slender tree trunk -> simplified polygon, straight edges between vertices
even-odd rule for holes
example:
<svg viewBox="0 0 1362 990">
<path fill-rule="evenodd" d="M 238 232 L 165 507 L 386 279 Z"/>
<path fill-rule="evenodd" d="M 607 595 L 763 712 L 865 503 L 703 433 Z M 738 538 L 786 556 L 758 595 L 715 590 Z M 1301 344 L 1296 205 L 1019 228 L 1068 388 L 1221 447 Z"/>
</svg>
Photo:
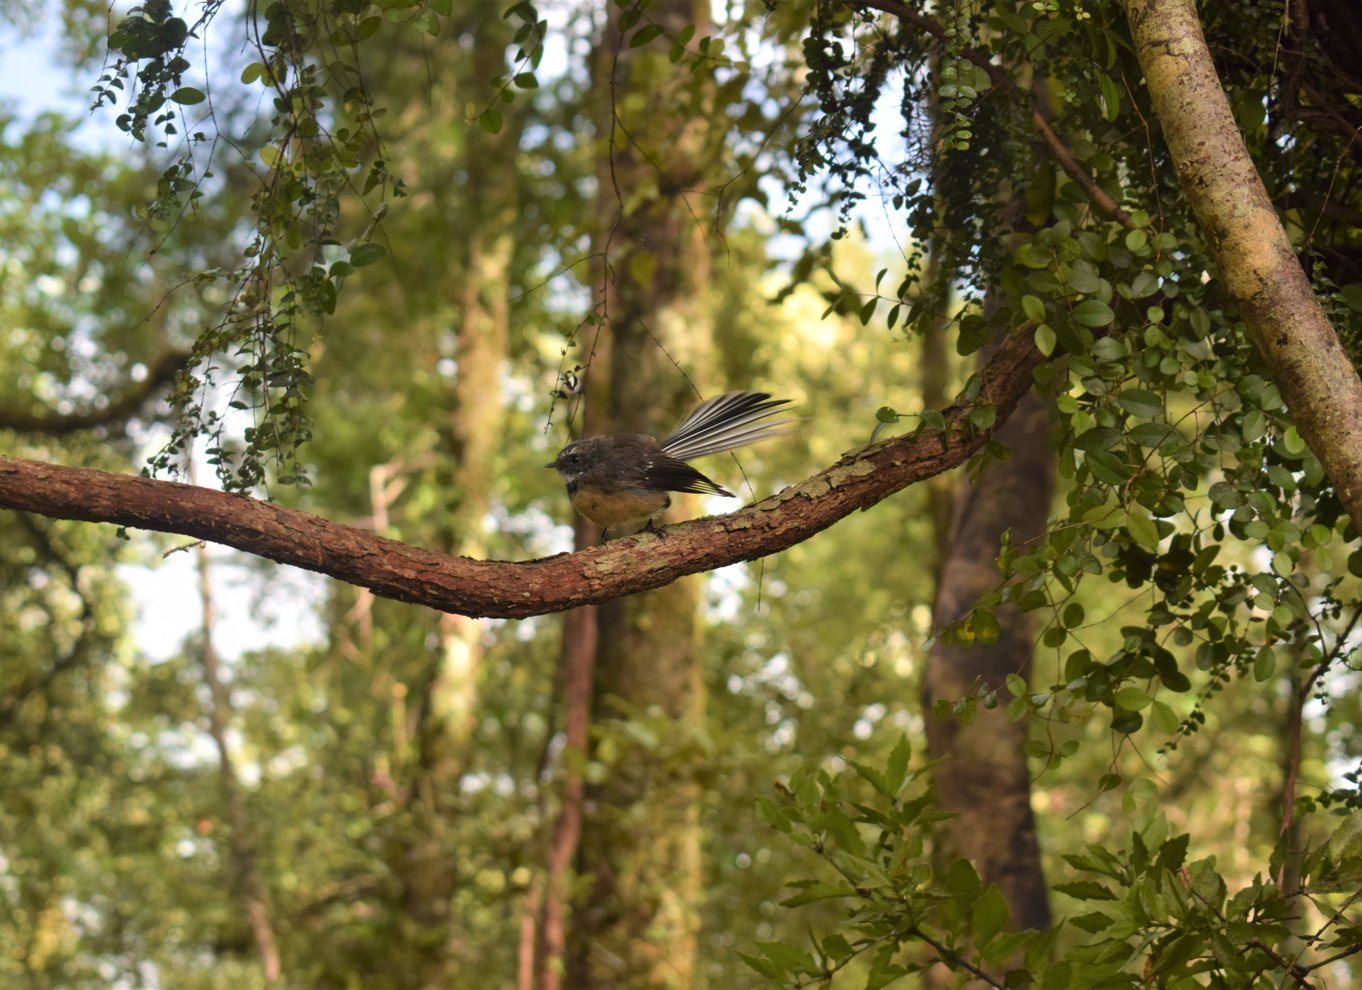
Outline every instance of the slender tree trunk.
<svg viewBox="0 0 1362 990">
<path fill-rule="evenodd" d="M 227 841 L 230 861 L 233 865 L 234 885 L 255 944 L 265 981 L 270 984 L 277 983 L 283 974 L 265 887 L 258 873 L 253 834 L 227 737 L 231 712 L 229 692 L 221 677 L 220 667 L 213 640 L 216 621 L 207 548 L 201 544 L 196 549 L 200 598 L 203 614 L 202 639 L 200 657 L 205 683 L 209 690 L 209 731 L 218 755 L 220 783 L 228 827 Z"/>
<path fill-rule="evenodd" d="M 504 163 L 513 160 L 518 130 L 509 125 L 495 135 L 470 125 L 465 136 L 466 202 L 461 204 L 457 220 L 451 215 L 452 237 L 466 230 L 467 258 L 457 277 L 449 279 L 451 307 L 457 318 L 457 367 L 448 433 L 453 467 L 448 531 L 450 551 L 478 559 L 488 556 L 484 520 L 490 506 L 496 456 L 505 432 L 505 416 L 501 382 L 509 350 L 509 298 L 516 203 L 515 172 Z M 486 621 L 445 613 L 439 617 L 441 669 L 432 687 L 431 713 L 440 738 L 428 741 L 440 751 L 429 755 L 453 774 L 461 772 L 476 715 L 477 690 Z M 507 32 L 499 7 L 483 5 L 473 27 L 476 37 L 470 75 L 476 84 L 485 84 L 503 71 Z"/>
<path fill-rule="evenodd" d="M 490 555 L 486 525 L 505 428 L 504 380 L 510 342 L 510 292 L 517 226 L 517 173 L 513 166 L 523 112 L 507 112 L 496 135 L 465 119 L 468 93 L 494 92 L 493 80 L 503 73 L 512 29 L 497 3 L 463 4 L 438 39 L 396 49 L 385 80 L 401 98 L 392 102 L 403 107 L 401 124 L 425 152 L 408 158 L 413 187 L 431 191 L 419 214 L 404 217 L 423 238 L 437 238 L 449 247 L 445 266 L 437 271 L 419 254 L 400 267 L 390 305 L 402 306 L 402 288 L 412 288 L 427 315 L 391 344 L 407 349 L 431 381 L 447 380 L 447 391 L 413 399 L 425 402 L 439 442 L 429 461 L 403 454 L 394 484 L 420 483 L 434 488 L 440 497 L 422 513 L 400 506 L 398 522 L 423 529 L 429 541 L 450 553 L 481 559 Z M 477 721 L 487 620 L 443 613 L 426 617 L 434 633 L 432 647 L 413 656 L 394 715 L 399 751 L 395 764 L 411 774 L 404 791 L 413 826 L 392 849 L 393 872 L 403 887 L 403 931 L 411 933 L 407 980 L 424 987 L 447 987 L 462 970 L 466 929 L 451 907 L 464 876 L 451 839 L 462 814 L 460 795 Z M 412 92 L 408 74 L 434 75 L 434 86 Z M 386 500 L 375 499 L 376 522 L 387 512 Z M 436 364 L 451 359 L 453 375 Z"/>
<path fill-rule="evenodd" d="M 528 960 L 522 951 L 520 990 L 530 990 L 536 984 L 540 990 L 560 990 L 565 972 L 571 869 L 579 849 L 586 789 L 583 766 L 588 751 L 592 693 L 598 641 L 597 606 L 586 606 L 569 612 L 564 619 L 561 659 L 565 743 L 564 778 L 561 808 L 551 836 L 542 902 L 543 908 L 533 953 Z M 576 526 L 576 541 L 579 547 L 595 538 L 595 529 L 581 519 Z M 537 984 L 527 978 L 527 962 L 537 975 Z M 537 912 L 538 904 L 530 907 Z"/>
<path fill-rule="evenodd" d="M 936 763 L 932 776 L 943 808 L 957 815 L 948 831 L 952 846 L 948 853 L 972 860 L 985 883 L 998 883 L 1008 905 L 1013 928 L 1044 928 L 1051 919 L 1030 798 L 1030 777 L 1023 749 L 1029 727 L 1008 717 L 1004 682 L 1009 673 L 1029 678 L 1033 636 L 1027 618 L 1011 605 L 994 610 L 1003 631 L 997 642 L 988 644 L 938 643 L 930 650 L 923 680 L 929 754 Z M 963 480 L 957 492 L 948 554 L 943 567 L 933 616 L 938 627 L 960 619 L 983 593 L 995 589 L 1001 578 L 996 563 L 1002 534 L 1010 529 L 1012 542 L 1019 545 L 1044 533 L 1053 485 L 1053 457 L 1048 445 L 1045 405 L 1033 394 L 1024 399 L 996 437 L 1012 451 L 1011 459 L 989 463 L 974 486 Z M 932 712 L 936 701 L 952 702 L 987 688 L 1000 692 L 1004 700 L 991 710 L 980 705 L 972 722 Z"/>
<path fill-rule="evenodd" d="M 1029 729 L 1026 722 L 1015 722 L 1007 715 L 1005 680 L 1012 672 L 1029 681 L 1033 645 L 1029 618 L 1013 605 L 994 609 L 1002 631 L 996 643 L 937 642 L 929 653 L 922 681 L 928 751 L 935 764 L 932 777 L 943 809 L 956 813 L 942 857 L 970 859 L 985 884 L 997 883 L 1008 906 L 1012 929 L 1045 928 L 1051 921 L 1031 798 L 1030 773 L 1024 749 Z M 1003 535 L 1009 532 L 1014 546 L 1036 538 L 1045 532 L 1054 483 L 1055 461 L 1048 443 L 1046 405 L 1033 392 L 1026 395 L 995 437 L 1012 451 L 1008 461 L 990 461 L 973 484 L 962 474 L 952 501 L 950 525 L 939 561 L 933 620 L 938 629 L 960 619 L 982 595 L 996 588 L 1002 578 L 996 563 Z M 996 708 L 976 707 L 972 721 L 934 711 L 934 706 L 992 690 L 1003 696 Z M 1025 205 L 1022 193 L 1008 197 L 1009 228 L 1021 223 Z M 949 976 L 939 968 L 928 971 L 926 983 L 929 987 L 947 986 Z M 996 308 L 992 297 L 987 299 L 985 310 Z M 978 356 L 984 364 L 992 347 Z"/>
<path fill-rule="evenodd" d="M 1352 521 L 1362 526 L 1362 383 L 1312 289 L 1239 132 L 1210 55 L 1193 0 L 1122 0 L 1153 104 L 1188 202 L 1202 227 L 1222 278 L 1296 421 L 1299 432 L 1322 463 Z"/>
</svg>

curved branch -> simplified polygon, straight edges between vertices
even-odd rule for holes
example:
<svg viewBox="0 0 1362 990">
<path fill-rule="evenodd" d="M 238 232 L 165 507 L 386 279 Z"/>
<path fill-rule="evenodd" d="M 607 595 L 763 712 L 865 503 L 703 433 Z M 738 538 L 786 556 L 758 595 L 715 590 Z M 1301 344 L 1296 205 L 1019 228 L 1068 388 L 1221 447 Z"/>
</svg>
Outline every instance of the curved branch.
<svg viewBox="0 0 1362 990">
<path fill-rule="evenodd" d="M 1031 107 L 1031 121 L 1051 156 L 1068 177 L 1083 190 L 1095 206 L 1126 229 L 1135 229 L 1134 221 L 1082 167 L 1070 148 L 1056 134 L 1039 108 Z M 913 10 L 902 0 L 846 0 L 850 6 L 876 10 L 890 14 L 944 43 L 947 39 L 946 28 L 933 19 Z M 987 55 L 973 48 L 965 47 L 960 50 L 960 55 L 985 71 L 993 85 L 1009 95 L 1023 100 L 1029 105 L 1032 101 L 1006 70 L 992 62 Z"/>
<path fill-rule="evenodd" d="M 578 607 L 669 584 L 682 576 L 768 555 L 803 541 L 855 511 L 864 510 L 912 484 L 959 465 L 984 444 L 988 435 L 969 428 L 970 413 L 976 402 L 992 403 L 1002 424 L 1031 385 L 1033 369 L 1043 361 L 1028 332 L 1012 333 L 980 373 L 975 402 L 958 401 L 945 412 L 947 430 L 898 437 L 851 451 L 827 470 L 734 514 L 670 526 L 663 535 L 644 534 L 575 553 L 527 562 L 480 561 L 421 549 L 306 513 L 239 495 L 182 484 L 0 456 L 0 506 L 58 518 L 111 523 L 205 539 L 371 589 L 377 595 L 465 615 L 519 618 Z"/>
<path fill-rule="evenodd" d="M 170 384 L 191 359 L 190 352 L 172 350 L 163 354 L 149 364 L 146 378 L 124 394 L 101 408 L 66 414 L 50 411 L 34 413 L 0 408 L 0 427 L 18 432 L 60 436 L 127 419 L 134 415 L 154 392 L 166 385 Z"/>
</svg>

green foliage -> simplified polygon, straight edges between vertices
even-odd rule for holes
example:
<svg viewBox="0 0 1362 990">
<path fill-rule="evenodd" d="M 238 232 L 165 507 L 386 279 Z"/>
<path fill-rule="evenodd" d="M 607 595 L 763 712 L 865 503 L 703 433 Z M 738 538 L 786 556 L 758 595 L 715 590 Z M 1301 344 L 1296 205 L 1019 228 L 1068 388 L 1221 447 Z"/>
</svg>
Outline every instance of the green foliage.
<svg viewBox="0 0 1362 990">
<path fill-rule="evenodd" d="M 1147 168 L 1145 144 L 1121 139 L 1119 128 L 1150 117 L 1116 4 L 1010 7 L 960 3 L 939 23 L 858 17 L 850 6 L 824 5 L 804 46 L 819 114 L 797 147 L 800 180 L 822 171 L 841 184 L 830 203 L 853 203 L 873 175 L 905 214 L 916 243 L 938 238 L 954 277 L 977 290 L 993 287 L 988 315 L 964 310 L 958 320 L 957 350 L 968 355 L 1010 329 L 1025 325 L 1044 354 L 1064 357 L 1037 370 L 1037 385 L 1053 402 L 1056 447 L 1065 484 L 1065 512 L 1037 546 L 1004 548 L 998 594 L 941 635 L 964 642 L 989 642 L 997 632 L 991 605 L 1006 600 L 1050 619 L 1042 640 L 1061 676 L 1035 695 L 1034 712 L 1058 719 L 1083 719 L 1093 703 L 1108 708 L 1113 730 L 1133 734 L 1151 720 L 1172 737 L 1194 732 L 1203 719 L 1199 704 L 1180 717 L 1176 695 L 1212 696 L 1236 674 L 1269 680 L 1282 644 L 1302 645 L 1302 674 L 1321 687 L 1347 660 L 1357 584 L 1337 566 L 1352 555 L 1358 533 L 1341 519 L 1338 501 L 1239 325 L 1226 311 L 1218 274 L 1166 171 Z M 988 61 L 1046 81 L 1039 103 L 1069 140 L 1075 164 L 1126 206 L 1129 222 L 1102 217 L 1079 184 L 1037 165 L 1027 101 L 983 100 L 978 86 L 960 87 L 960 65 Z M 1108 624 L 1104 618 L 1077 619 L 1070 611 L 1083 581 L 1097 575 L 1146 596 L 1143 621 L 1121 628 L 1122 644 L 1097 650 L 1089 632 Z M 891 81 L 902 87 L 902 126 L 910 154 L 938 155 L 928 141 L 945 143 L 929 185 L 911 168 L 880 171 L 881 145 L 866 139 Z M 908 253 L 896 300 L 914 325 L 924 310 L 910 292 L 921 275 L 916 255 Z M 1351 292 L 1332 288 L 1316 265 L 1341 329 L 1356 325 Z M 995 192 L 1013 185 L 1027 188 L 1026 217 L 1006 215 Z M 835 274 L 843 299 L 873 311 L 885 272 L 878 273 L 873 294 L 859 294 Z M 1296 182 L 1288 160 L 1270 161 L 1268 186 Z M 1267 23 L 1235 24 L 1237 32 L 1271 34 Z M 1351 235 L 1319 225 L 1314 234 L 1350 242 Z M 934 36 L 943 43 L 933 65 L 923 46 Z M 987 429 L 990 411 L 978 409 L 973 424 Z"/>
<path fill-rule="evenodd" d="M 0 169 L 5 406 L 51 411 L 116 393 L 151 351 L 198 341 L 178 398 L 182 422 L 153 466 L 171 469 L 198 435 L 227 487 L 325 480 L 295 500 L 334 519 L 367 519 L 420 546 L 460 547 L 456 402 L 470 304 L 504 305 L 512 335 L 484 401 L 513 410 L 495 430 L 484 552 L 509 559 L 552 552 L 566 508 L 545 474 L 544 402 L 556 361 L 589 373 L 588 330 L 622 317 L 599 294 L 610 278 L 650 282 L 662 267 L 648 249 L 588 259 L 600 227 L 682 197 L 700 229 L 713 226 L 714 383 L 774 383 L 814 419 L 799 442 L 743 455 L 759 490 L 802 477 L 887 427 L 941 429 L 941 411 L 923 408 L 914 334 L 943 314 L 956 354 L 974 355 L 1004 332 L 1027 333 L 1050 360 L 1037 372 L 1064 478 L 1055 522 L 1037 543 L 1002 547 L 997 589 L 940 638 L 987 645 L 1003 635 L 1008 602 L 1041 616 L 1034 685 L 1016 674 L 938 704 L 964 725 L 997 708 L 1035 728 L 1026 745 L 1061 924 L 1045 932 L 1012 932 L 1001 892 L 943 849 L 950 830 L 898 731 L 921 727 L 915 700 L 932 592 L 932 525 L 920 487 L 712 588 L 705 642 L 709 722 L 683 730 L 649 710 L 601 727 L 594 775 L 616 773 L 668 790 L 697 782 L 706 843 L 701 978 L 711 986 L 904 984 L 935 963 L 1012 986 L 1282 986 L 1345 971 L 1358 939 L 1359 702 L 1355 693 L 1359 539 L 1229 308 L 1201 233 L 1182 209 L 1116 3 L 943 4 L 939 33 L 855 3 L 736 5 L 732 23 L 671 29 L 650 3 L 621 2 L 617 51 L 639 56 L 637 78 L 609 75 L 591 16 L 563 20 L 533 3 L 343 2 L 253 4 L 244 23 L 213 2 L 193 24 L 150 2 L 118 21 L 94 102 L 109 105 L 147 163 L 81 153 L 56 120 L 6 125 Z M 428 613 L 333 589 L 323 645 L 244 655 L 231 670 L 247 797 L 290 979 L 306 987 L 513 979 L 517 932 L 560 796 L 550 624 L 488 625 L 473 745 L 453 759 L 438 744 L 442 626 Z M 4 758 L 2 978 L 55 987 L 147 979 L 184 987 L 259 979 L 232 886 L 216 766 L 192 755 L 204 741 L 194 653 L 152 664 L 128 643 L 123 595 L 106 566 L 127 548 L 74 526 L 6 527 Z M 1237 116 L 1346 345 L 1362 337 L 1354 138 L 1282 90 L 1319 66 L 1282 42 L 1281 4 L 1250 3 L 1203 10 Z M 703 166 L 728 169 L 715 184 L 649 167 L 658 146 L 705 119 Z M 66 445 L 16 450 L 122 470 L 136 451 L 117 426 Z M 1130 222 L 1105 214 L 1037 140 L 1035 110 Z M 906 229 L 887 261 L 852 228 L 877 201 Z M 210 28 L 250 31 L 259 45 L 229 44 L 221 78 L 191 66 Z M 638 178 L 612 193 L 596 162 L 608 118 Z M 945 307 L 922 254 L 931 242 L 961 304 Z M 1280 841 L 1284 768 L 1299 770 L 1288 837 Z M 978 403 L 970 425 L 990 431 L 999 413 Z M 773 777 L 789 781 L 777 798 L 751 809 Z M 974 468 L 1007 452 L 991 441 Z M 619 842 L 648 824 L 623 820 Z M 711 359 L 676 354 L 686 371 Z"/>
<path fill-rule="evenodd" d="M 1251 988 L 1305 980 L 1356 948 L 1356 920 L 1349 917 L 1362 873 L 1362 812 L 1341 820 L 1328 842 L 1305 859 L 1300 888 L 1283 893 L 1277 883 L 1260 875 L 1231 893 L 1214 857 L 1188 860 L 1192 836 L 1170 833 L 1160 817 L 1114 842 L 1093 843 L 1064 859 L 1068 878 L 1053 884 L 1075 911 L 1049 931 L 1010 929 L 1006 903 L 995 884 L 984 888 L 973 865 L 964 860 L 943 861 L 939 850 L 950 825 L 922 780 L 927 766 L 912 767 L 908 739 L 902 736 L 881 768 L 853 762 L 841 773 L 800 769 L 778 791 L 778 800 L 761 799 L 761 816 L 790 842 L 814 852 L 822 863 L 820 875 L 788 881 L 795 893 L 781 903 L 790 910 L 831 899 L 843 907 L 839 923 L 828 932 L 811 932 L 806 946 L 789 942 L 759 943 L 742 957 L 761 975 L 778 986 L 889 986 L 934 965 L 943 965 L 960 981 L 999 987 L 1204 987 Z M 1320 926 L 1303 922 L 1311 906 L 1326 919 Z"/>
<path fill-rule="evenodd" d="M 386 248 L 371 239 L 386 212 L 386 200 L 404 196 L 403 182 L 390 171 L 375 121 L 386 111 L 375 104 L 354 51 L 386 22 L 432 31 L 439 11 L 448 17 L 450 4 L 324 4 L 315 17 L 280 1 L 249 12 L 257 57 L 239 71 L 240 85 L 261 91 L 274 109 L 264 136 L 246 143 L 266 169 L 250 199 L 251 228 L 236 264 L 199 269 L 188 277 L 199 287 L 221 284 L 229 306 L 196 338 L 193 356 L 196 372 L 181 382 L 182 422 L 150 465 L 154 471 L 173 470 L 195 436 L 209 437 L 212 463 L 226 490 L 250 490 L 264 483 L 305 484 L 309 479 L 295 452 L 312 437 L 304 405 L 313 380 L 306 369 L 311 338 L 334 311 L 345 278 L 383 258 Z M 228 130 L 207 90 L 181 84 L 191 66 L 184 53 L 189 40 L 205 37 L 222 4 L 208 3 L 192 28 L 160 2 L 133 8 L 109 36 L 112 61 L 95 89 L 95 106 L 116 105 L 126 93 L 127 109 L 115 121 L 139 142 L 156 133 L 159 148 L 186 131 L 175 158 L 163 171 L 155 200 L 146 207 L 146 220 L 156 232 L 172 229 L 195 214 L 221 154 L 210 132 Z M 254 423 L 234 439 L 223 411 L 212 405 L 219 385 L 231 391 L 230 408 L 252 411 Z M 354 195 L 366 204 L 366 223 L 347 238 L 339 228 L 344 197 Z M 190 124 L 183 113 L 206 102 L 204 116 Z M 222 356 L 230 362 L 231 377 L 220 381 Z"/>
</svg>

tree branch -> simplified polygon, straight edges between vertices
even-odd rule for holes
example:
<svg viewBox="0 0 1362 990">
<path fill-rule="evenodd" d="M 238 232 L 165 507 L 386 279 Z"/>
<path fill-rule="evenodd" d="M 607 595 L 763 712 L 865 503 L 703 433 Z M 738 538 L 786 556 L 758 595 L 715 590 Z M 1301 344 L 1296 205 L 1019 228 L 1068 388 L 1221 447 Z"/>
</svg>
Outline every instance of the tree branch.
<svg viewBox="0 0 1362 990">
<path fill-rule="evenodd" d="M 465 615 L 518 618 L 568 609 L 666 585 L 683 576 L 774 553 L 805 540 L 853 512 L 866 509 L 908 486 L 962 464 L 989 436 L 969 428 L 970 411 L 977 402 L 992 403 L 1002 424 L 1031 385 L 1033 369 L 1043 361 L 1028 332 L 1012 333 L 982 371 L 977 401 L 958 401 L 945 411 L 947 430 L 898 437 L 853 450 L 821 473 L 734 514 L 670 526 L 662 536 L 644 534 L 575 553 L 527 562 L 479 561 L 409 546 L 366 531 L 244 496 L 177 483 L 0 456 L 0 506 L 57 518 L 109 523 L 205 539 L 371 589 L 377 595 Z"/>
<path fill-rule="evenodd" d="M 189 352 L 172 350 L 163 354 L 149 364 L 147 377 L 124 394 L 103 407 L 74 413 L 63 413 L 47 410 L 35 413 L 12 409 L 0 409 L 0 428 L 26 433 L 60 436 L 127 419 L 136 413 L 151 395 L 160 388 L 171 383 L 192 357 Z"/>
<path fill-rule="evenodd" d="M 1134 220 L 1100 186 L 1082 167 L 1069 148 L 1056 134 L 1039 108 L 1032 106 L 1031 121 L 1051 156 L 1068 177 L 1080 187 L 1098 209 L 1127 229 L 1135 229 Z M 850 6 L 875 10 L 893 15 L 943 43 L 947 40 L 946 28 L 935 20 L 911 9 L 901 0 L 845 0 Z M 987 55 L 974 48 L 964 47 L 959 50 L 961 56 L 985 71 L 994 86 L 1030 105 L 1033 101 L 1021 88 L 1006 70 L 992 62 Z"/>
</svg>

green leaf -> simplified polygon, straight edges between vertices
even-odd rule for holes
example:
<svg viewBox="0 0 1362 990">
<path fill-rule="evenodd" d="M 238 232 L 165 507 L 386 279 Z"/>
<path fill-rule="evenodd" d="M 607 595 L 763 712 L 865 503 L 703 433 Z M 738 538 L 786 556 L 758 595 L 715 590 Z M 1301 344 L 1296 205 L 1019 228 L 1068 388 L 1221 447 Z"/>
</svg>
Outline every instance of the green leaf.
<svg viewBox="0 0 1362 990">
<path fill-rule="evenodd" d="M 1154 701 L 1143 688 L 1128 686 L 1117 691 L 1114 696 L 1115 703 L 1122 708 L 1131 711 L 1138 711 L 1150 705 Z"/>
<path fill-rule="evenodd" d="M 888 759 L 885 774 L 886 785 L 891 788 L 895 796 L 901 790 L 906 780 L 911 753 L 911 748 L 907 737 L 904 733 L 900 737 Z"/>
<path fill-rule="evenodd" d="M 1081 901 L 1117 901 L 1116 895 L 1103 885 L 1094 881 L 1078 881 L 1076 882 L 1058 884 L 1053 888 L 1058 892 Z"/>
<path fill-rule="evenodd" d="M 817 901 L 826 899 L 858 896 L 856 889 L 843 885 L 836 885 L 819 881 L 802 881 L 791 885 L 800 888 L 800 892 L 779 903 L 786 907 L 796 907 Z"/>
<path fill-rule="evenodd" d="M 1143 447 L 1150 448 L 1160 448 L 1166 445 L 1170 447 L 1175 446 L 1181 435 L 1173 428 L 1166 423 L 1160 422 L 1138 423 L 1130 429 L 1126 435 L 1129 440 Z"/>
<path fill-rule="evenodd" d="M 903 966 L 893 962 L 897 949 L 896 944 L 892 943 L 882 947 L 876 954 L 872 962 L 871 969 L 865 985 L 865 990 L 879 990 L 910 972 Z"/>
<path fill-rule="evenodd" d="M 781 984 L 785 983 L 785 969 L 767 959 L 758 957 L 739 950 L 738 955 L 747 965 L 766 978 Z"/>
<path fill-rule="evenodd" d="M 981 882 L 976 869 L 968 860 L 956 859 L 948 866 L 944 880 L 946 889 L 954 896 L 970 902 L 978 897 L 981 889 Z"/>
<path fill-rule="evenodd" d="M 1006 902 L 996 884 L 990 884 L 982 896 L 975 901 L 971 914 L 975 943 L 981 946 L 986 944 L 1003 929 L 1008 920 L 1009 914 Z"/>
<path fill-rule="evenodd" d="M 439 37 L 440 23 L 438 12 L 431 8 L 427 8 L 418 12 L 412 23 L 430 37 Z"/>
<path fill-rule="evenodd" d="M 757 798 L 757 807 L 758 815 L 771 827 L 783 833 L 788 834 L 792 832 L 792 824 L 790 819 L 779 806 L 768 798 L 762 796 Z"/>
<path fill-rule="evenodd" d="M 1298 457 L 1306 452 L 1307 446 L 1299 434 L 1295 426 L 1291 426 L 1285 432 L 1282 439 L 1284 448 L 1288 454 L 1294 457 Z"/>
<path fill-rule="evenodd" d="M 1166 841 L 1159 849 L 1156 860 L 1157 867 L 1167 871 L 1175 871 L 1181 868 L 1184 862 L 1190 839 L 1190 833 L 1182 833 Z"/>
<path fill-rule="evenodd" d="M 1191 889 L 1212 911 L 1219 912 L 1226 893 L 1226 885 L 1224 880 L 1215 870 L 1213 861 L 1209 859 L 1202 859 L 1193 864 L 1190 869 L 1192 880 Z"/>
<path fill-rule="evenodd" d="M 1088 467 L 1094 478 L 1106 484 L 1117 485 L 1123 484 L 1130 476 L 1130 470 L 1123 460 L 1109 451 L 1099 450 L 1086 453 L 1084 457 L 1084 464 Z"/>
<path fill-rule="evenodd" d="M 382 18 L 377 15 L 373 15 L 360 22 L 355 31 L 353 39 L 357 42 L 361 42 L 374 35 L 378 30 L 382 23 Z"/>
<path fill-rule="evenodd" d="M 1037 297 L 1033 295 L 1023 295 L 1021 302 L 1023 312 L 1028 319 L 1038 323 L 1044 322 L 1046 318 L 1046 310 L 1043 302 Z"/>
<path fill-rule="evenodd" d="M 1076 450 L 1091 452 L 1091 451 L 1108 450 L 1116 445 L 1121 439 L 1121 432 L 1113 427 L 1094 427 L 1078 435 L 1072 443 Z"/>
<path fill-rule="evenodd" d="M 1139 731 L 1143 725 L 1143 716 L 1137 712 L 1116 708 L 1113 712 L 1111 723 L 1111 728 L 1113 732 L 1129 735 Z M 1123 801 L 1123 807 L 1133 800 L 1133 796 L 1128 793 Z M 1133 812 L 1133 804 L 1128 809 Z"/>
<path fill-rule="evenodd" d="M 1080 602 L 1071 602 L 1066 607 L 1061 616 L 1061 625 L 1067 629 L 1072 629 L 1076 628 L 1082 624 L 1086 616 L 1085 608 Z"/>
<path fill-rule="evenodd" d="M 1073 312 L 1074 319 L 1079 323 L 1085 326 L 1096 328 L 1108 326 L 1114 321 L 1115 315 L 1113 310 L 1108 304 L 1097 299 L 1087 299 L 1075 306 Z"/>
<path fill-rule="evenodd" d="M 1180 719 L 1169 705 L 1163 702 L 1155 700 L 1151 706 L 1150 717 L 1150 722 L 1157 731 L 1169 735 L 1179 732 L 1181 727 Z"/>
<path fill-rule="evenodd" d="M 1067 281 L 1068 286 L 1076 292 L 1083 295 L 1090 295 L 1098 293 L 1102 289 L 1103 282 L 1095 266 L 1085 261 L 1075 262 L 1074 268 Z"/>
<path fill-rule="evenodd" d="M 1265 645 L 1257 651 L 1253 665 L 1253 672 L 1255 680 L 1260 683 L 1264 683 L 1274 676 L 1276 665 L 1275 652 L 1273 648 Z"/>
<path fill-rule="evenodd" d="M 501 130 L 502 124 L 502 116 L 500 112 L 494 108 L 490 107 L 483 111 L 479 118 L 479 123 L 481 127 L 489 133 L 496 134 Z"/>
<path fill-rule="evenodd" d="M 843 851 L 857 857 L 863 856 L 865 851 L 863 839 L 855 823 L 836 805 L 827 808 L 809 824 L 816 830 L 825 831 Z"/>
<path fill-rule="evenodd" d="M 205 92 L 193 87 L 182 87 L 171 94 L 170 98 L 172 102 L 186 106 L 196 105 L 205 101 L 206 97 Z"/>
<path fill-rule="evenodd" d="M 970 414 L 971 425 L 978 430 L 986 430 L 993 426 L 996 421 L 997 415 L 996 407 L 989 403 L 979 403 L 972 408 Z"/>
<path fill-rule="evenodd" d="M 825 937 L 820 947 L 822 953 L 835 962 L 841 962 L 849 958 L 855 951 L 846 938 L 839 933 L 835 932 Z"/>
<path fill-rule="evenodd" d="M 1115 84 L 1106 73 L 1097 73 L 1097 79 L 1102 97 L 1104 118 L 1109 122 L 1115 121 L 1119 115 L 1121 103 L 1119 92 Z"/>
<path fill-rule="evenodd" d="M 1164 404 L 1161 397 L 1149 391 L 1140 389 L 1127 389 L 1117 395 L 1116 400 L 1121 407 L 1133 415 L 1150 419 L 1159 418 L 1164 415 Z"/>
<path fill-rule="evenodd" d="M 629 48 L 636 48 L 644 46 L 659 36 L 662 32 L 661 26 L 656 24 L 649 24 L 642 27 L 631 36 L 629 43 Z"/>
<path fill-rule="evenodd" d="M 1045 323 L 1041 323 L 1036 328 L 1034 334 L 1034 341 L 1037 348 L 1044 356 L 1049 357 L 1054 353 L 1057 341 L 1056 333 L 1052 327 Z"/>
<path fill-rule="evenodd" d="M 1127 532 L 1138 544 L 1152 550 L 1159 547 L 1161 540 L 1157 523 L 1151 518 L 1147 509 L 1139 505 L 1134 505 L 1127 516 L 1126 523 Z"/>
<path fill-rule="evenodd" d="M 385 257 L 387 253 L 386 248 L 380 244 L 371 242 L 357 246 L 350 254 L 350 263 L 356 267 L 363 267 L 374 263 Z"/>
<path fill-rule="evenodd" d="M 1115 922 L 1110 916 L 1100 912 L 1092 912 L 1068 919 L 1071 924 L 1090 934 L 1097 934 L 1110 928 Z"/>
<path fill-rule="evenodd" d="M 1354 861 L 1362 860 L 1362 810 L 1352 812 L 1334 831 L 1328 841 L 1328 851 L 1330 860 L 1339 865 Z"/>
</svg>

